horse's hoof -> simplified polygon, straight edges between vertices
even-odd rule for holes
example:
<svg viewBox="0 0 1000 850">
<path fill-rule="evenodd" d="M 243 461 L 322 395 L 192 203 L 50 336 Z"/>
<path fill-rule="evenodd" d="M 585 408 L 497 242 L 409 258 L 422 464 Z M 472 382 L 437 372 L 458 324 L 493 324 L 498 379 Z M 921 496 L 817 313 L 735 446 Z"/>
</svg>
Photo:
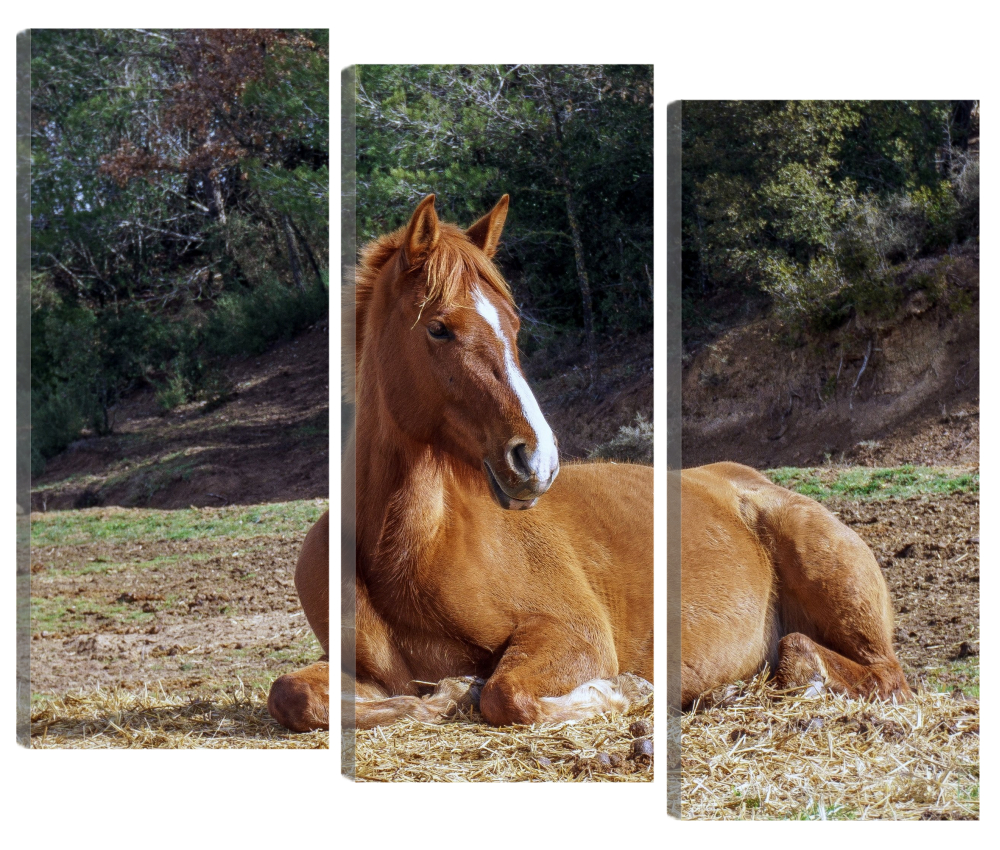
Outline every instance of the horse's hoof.
<svg viewBox="0 0 1000 850">
<path fill-rule="evenodd" d="M 633 673 L 622 673 L 610 680 L 614 686 L 628 701 L 632 707 L 653 694 L 653 685 L 645 679 Z"/>
<path fill-rule="evenodd" d="M 472 676 L 442 678 L 435 689 L 434 697 L 441 697 L 453 702 L 460 710 L 467 711 L 471 708 L 479 708 L 481 693 L 485 680 Z"/>
</svg>

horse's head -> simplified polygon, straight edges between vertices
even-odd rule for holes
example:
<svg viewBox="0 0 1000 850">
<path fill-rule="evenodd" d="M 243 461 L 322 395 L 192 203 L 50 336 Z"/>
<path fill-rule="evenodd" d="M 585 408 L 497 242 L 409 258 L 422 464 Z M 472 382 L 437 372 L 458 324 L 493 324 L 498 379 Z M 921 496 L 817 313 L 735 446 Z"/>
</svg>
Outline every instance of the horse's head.
<svg viewBox="0 0 1000 850">
<path fill-rule="evenodd" d="M 381 402 L 398 428 L 411 439 L 447 453 L 485 478 L 496 501 L 506 509 L 529 509 L 554 481 L 559 469 L 557 442 L 521 372 L 516 344 L 519 320 L 506 283 L 492 263 L 507 212 L 509 198 L 505 195 L 492 211 L 465 231 L 439 221 L 431 194 L 418 205 L 407 227 L 382 246 L 384 265 L 367 298 L 363 361 L 371 354 L 378 359 Z"/>
</svg>

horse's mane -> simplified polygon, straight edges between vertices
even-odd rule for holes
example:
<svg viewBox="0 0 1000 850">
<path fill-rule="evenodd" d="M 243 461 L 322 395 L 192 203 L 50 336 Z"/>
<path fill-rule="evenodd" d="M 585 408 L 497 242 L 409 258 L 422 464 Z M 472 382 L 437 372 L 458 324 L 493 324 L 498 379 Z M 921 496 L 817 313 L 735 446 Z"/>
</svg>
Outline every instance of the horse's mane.
<svg viewBox="0 0 1000 850">
<path fill-rule="evenodd" d="M 439 240 L 415 268 L 423 266 L 427 283 L 414 289 L 415 304 L 428 307 L 447 306 L 454 303 L 465 295 L 470 287 L 481 281 L 490 287 L 513 307 L 514 303 L 510 288 L 493 263 L 468 238 L 464 230 L 450 224 L 440 223 Z M 375 284 L 389 262 L 399 254 L 407 228 L 405 227 L 367 243 L 360 251 L 360 259 L 355 271 L 355 299 L 354 328 L 344 327 L 345 363 L 352 362 L 349 346 L 354 343 L 355 352 L 354 365 L 360 361 L 364 348 L 367 319 Z M 350 310 L 345 310 L 345 321 L 350 323 Z M 411 271 L 400 264 L 399 274 Z"/>
</svg>

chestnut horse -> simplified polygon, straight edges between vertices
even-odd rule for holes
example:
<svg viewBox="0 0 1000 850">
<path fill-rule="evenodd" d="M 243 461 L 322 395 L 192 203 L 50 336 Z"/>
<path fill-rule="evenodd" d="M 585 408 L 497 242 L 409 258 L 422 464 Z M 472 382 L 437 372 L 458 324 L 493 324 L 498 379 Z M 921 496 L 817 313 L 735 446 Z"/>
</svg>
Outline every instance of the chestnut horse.
<svg viewBox="0 0 1000 850">
<path fill-rule="evenodd" d="M 407 226 L 364 247 L 357 272 L 356 385 L 355 470 L 345 469 L 345 485 L 356 472 L 356 514 L 343 519 L 355 531 L 356 577 L 344 593 L 355 601 L 354 629 L 345 629 L 345 646 L 354 641 L 354 669 L 346 669 L 348 687 L 356 690 L 356 726 L 366 729 L 407 716 L 440 723 L 460 705 L 478 704 L 485 719 L 494 724 L 571 720 L 610 710 L 623 711 L 653 677 L 653 469 L 630 464 L 588 463 L 560 465 L 555 438 L 521 372 L 516 344 L 519 320 L 508 286 L 492 262 L 507 213 L 508 197 L 466 231 L 438 220 L 432 194 L 420 203 Z M 310 727 L 327 693 L 315 674 L 327 674 L 325 662 L 278 679 L 268 702 L 274 717 L 291 728 Z M 301 591 L 325 586 L 326 552 L 300 560 L 296 581 L 306 612 L 326 651 L 328 623 Z"/>
<path fill-rule="evenodd" d="M 346 685 L 361 729 L 408 717 L 439 723 L 460 706 L 478 703 L 485 718 L 497 724 L 576 719 L 611 709 L 622 710 L 643 688 L 652 675 L 652 469 L 624 464 L 573 464 L 560 469 L 555 439 L 521 373 L 515 343 L 519 321 L 507 286 L 491 262 L 508 209 L 506 195 L 490 213 L 466 231 L 439 222 L 431 195 L 418 206 L 408 226 L 367 246 L 359 266 L 356 311 L 357 426 L 349 438 L 356 448 L 357 468 L 345 468 L 345 485 L 357 493 L 356 513 L 343 517 L 344 545 L 355 547 L 358 571 L 341 593 L 355 608 L 355 628 L 344 631 Z M 753 469 L 723 462 L 682 472 L 682 699 L 686 708 L 700 695 L 771 666 L 780 688 L 905 698 L 911 694 L 892 649 L 892 608 L 878 564 L 863 541 L 817 502 L 774 485 Z M 275 681 L 269 701 L 272 716 L 296 730 L 328 727 L 328 665 L 325 660 Z M 328 654 L 328 516 L 324 516 L 307 537 L 295 581 L 309 621 Z"/>
<path fill-rule="evenodd" d="M 681 476 L 682 618 L 681 688 L 684 707 L 718 686 L 752 677 L 767 665 L 776 672 L 777 687 L 815 694 L 826 690 L 847 695 L 907 699 L 911 694 L 892 648 L 892 607 L 885 581 L 873 554 L 861 538 L 816 501 L 777 486 L 756 471 L 734 463 L 719 463 L 684 471 Z"/>
</svg>

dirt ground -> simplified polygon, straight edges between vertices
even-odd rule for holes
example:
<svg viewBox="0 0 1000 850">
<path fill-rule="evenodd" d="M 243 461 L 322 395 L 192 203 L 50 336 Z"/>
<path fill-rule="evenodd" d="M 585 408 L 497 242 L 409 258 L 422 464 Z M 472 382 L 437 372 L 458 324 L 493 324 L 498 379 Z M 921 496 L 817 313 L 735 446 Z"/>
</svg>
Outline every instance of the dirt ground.
<svg viewBox="0 0 1000 850">
<path fill-rule="evenodd" d="M 527 378 L 549 423 L 559 440 L 560 455 L 563 460 L 586 459 L 591 450 L 611 439 L 622 426 L 633 424 L 638 413 L 648 421 L 653 421 L 653 334 L 646 333 L 631 339 L 609 341 L 600 347 L 596 375 L 591 386 L 590 376 L 580 359 L 579 349 L 561 357 L 551 352 L 540 353 L 531 358 L 523 357 L 522 362 Z"/>
<path fill-rule="evenodd" d="M 935 302 L 921 289 L 910 294 L 893 317 L 882 319 L 852 317 L 843 327 L 821 334 L 799 335 L 772 317 L 757 318 L 693 345 L 684 353 L 682 459 L 685 467 L 731 459 L 762 469 L 783 466 L 815 466 L 826 462 L 889 466 L 905 463 L 927 465 L 978 464 L 979 430 L 979 263 L 976 255 L 921 260 L 910 272 L 946 275 L 945 293 Z"/>
<path fill-rule="evenodd" d="M 979 494 L 960 494 L 951 496 L 917 497 L 905 500 L 890 499 L 859 503 L 834 500 L 826 503 L 870 545 L 884 573 L 896 611 L 895 648 L 910 682 L 926 681 L 929 671 L 961 658 L 976 658 L 979 650 Z M 943 684 L 961 686 L 963 673 L 954 671 L 933 674 Z"/>
<path fill-rule="evenodd" d="M 266 715 L 266 691 L 277 676 L 314 661 L 322 654 L 299 606 L 293 582 L 294 568 L 309 522 L 294 530 L 174 539 L 160 537 L 99 539 L 48 546 L 32 541 L 30 664 L 33 736 L 42 735 L 55 746 L 95 746 L 108 727 L 98 716 L 88 723 L 78 717 L 91 709 L 103 716 L 117 706 L 115 728 L 128 728 L 127 716 L 144 729 L 152 723 L 158 732 L 151 737 L 140 729 L 106 741 L 104 746 L 326 746 L 326 740 L 293 741 Z M 195 401 L 165 413 L 150 390 L 141 391 L 118 406 L 112 435 L 83 437 L 50 463 L 32 487 L 32 521 L 57 517 L 59 511 L 73 511 L 73 521 L 91 518 L 143 522 L 143 509 L 156 508 L 222 518 L 256 505 L 246 517 L 250 529 L 261 511 L 317 501 L 306 513 L 316 519 L 329 494 L 329 326 L 326 320 L 257 358 L 231 360 L 225 372 L 234 391 L 218 406 Z M 231 724 L 254 732 L 242 741 L 217 731 Z"/>
<path fill-rule="evenodd" d="M 58 693 L 82 689 L 147 686 L 194 695 L 215 693 L 238 682 L 265 690 L 276 676 L 317 659 L 322 653 L 302 614 L 292 580 L 303 534 L 292 534 L 176 540 L 97 542 L 35 548 L 32 552 L 33 632 L 31 646 L 31 680 L 33 693 Z M 123 509 L 88 509 L 92 513 L 121 516 Z"/>
</svg>

